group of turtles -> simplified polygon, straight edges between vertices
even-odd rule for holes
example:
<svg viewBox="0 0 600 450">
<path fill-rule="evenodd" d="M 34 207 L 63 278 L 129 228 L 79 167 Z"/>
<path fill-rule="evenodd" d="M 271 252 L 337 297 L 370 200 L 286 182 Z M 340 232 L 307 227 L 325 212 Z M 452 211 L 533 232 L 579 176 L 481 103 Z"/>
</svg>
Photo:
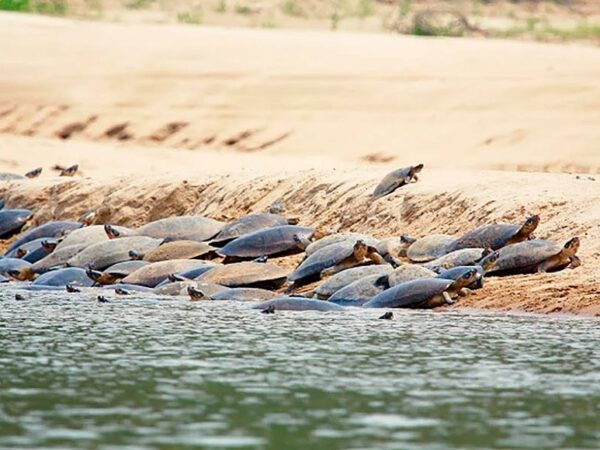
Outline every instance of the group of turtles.
<svg viewBox="0 0 600 450">
<path fill-rule="evenodd" d="M 253 307 L 269 313 L 279 310 L 302 310 L 335 311 L 350 307 L 375 308 L 431 308 L 454 303 L 458 298 L 484 286 L 484 277 L 523 273 L 550 272 L 581 265 L 577 255 L 579 240 L 576 236 L 563 244 L 534 238 L 533 234 L 541 220 L 536 214 L 517 224 L 487 224 L 471 230 L 460 236 L 437 234 L 421 237 L 397 236 L 380 239 L 364 234 L 352 232 L 325 233 L 282 215 L 282 206 L 279 202 L 268 212 L 253 213 L 228 223 L 201 216 L 180 216 L 160 219 L 134 229 L 112 224 L 94 224 L 95 214 L 90 212 L 77 221 L 59 220 L 27 228 L 34 214 L 28 209 L 6 209 L 0 200 L 0 239 L 12 239 L 0 262 L 0 281 L 29 291 L 60 290 L 75 293 L 85 288 L 103 289 L 97 300 L 104 302 L 109 291 L 116 296 L 144 293 L 159 296 L 185 296 L 194 301 L 254 301 Z M 423 165 L 397 170 L 386 176 L 374 191 L 373 197 L 379 198 L 408 183 L 414 182 Z M 302 255 L 302 259 L 292 271 L 278 262 L 291 255 Z"/>
</svg>

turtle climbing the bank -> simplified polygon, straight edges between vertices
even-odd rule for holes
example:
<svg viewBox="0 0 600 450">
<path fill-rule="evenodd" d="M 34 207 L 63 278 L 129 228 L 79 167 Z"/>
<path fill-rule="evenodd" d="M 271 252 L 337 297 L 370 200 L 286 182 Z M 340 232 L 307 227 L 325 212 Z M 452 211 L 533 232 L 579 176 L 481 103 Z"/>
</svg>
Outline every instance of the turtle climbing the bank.
<svg viewBox="0 0 600 450">
<path fill-rule="evenodd" d="M 423 169 L 424 165 L 419 163 L 418 165 L 397 169 L 386 175 L 375 189 L 372 195 L 376 199 L 383 197 L 392 193 L 397 189 L 409 183 L 418 181 L 418 173 Z"/>
<path fill-rule="evenodd" d="M 406 253 L 407 257 L 413 262 L 420 263 L 425 263 L 436 259 L 448 253 L 450 248 L 457 239 L 453 236 L 442 234 L 433 234 L 417 239 L 407 248 Z"/>
<path fill-rule="evenodd" d="M 522 273 L 554 272 L 569 267 L 575 268 L 581 264 L 580 258 L 576 255 L 580 245 L 580 238 L 574 237 L 561 246 L 560 244 L 550 241 L 544 240 L 536 240 L 526 241 L 510 245 L 499 250 L 499 257 L 494 266 L 489 272 L 490 275 L 508 275 Z"/>
<path fill-rule="evenodd" d="M 475 265 L 463 266 L 457 266 L 447 270 L 442 271 L 437 277 L 453 280 L 457 280 L 468 270 L 474 269 L 477 270 L 479 275 L 477 279 L 473 284 L 465 287 L 472 289 L 481 289 L 484 285 L 484 278 L 486 274 L 494 269 L 499 258 L 500 254 L 498 251 L 494 251 L 483 258 Z"/>
<path fill-rule="evenodd" d="M 496 250 L 508 245 L 528 240 L 540 223 L 540 215 L 534 215 L 526 219 L 522 225 L 510 224 L 496 224 L 484 225 L 469 232 L 457 239 L 450 247 L 449 251 L 453 251 L 468 248 L 489 248 Z"/>
</svg>

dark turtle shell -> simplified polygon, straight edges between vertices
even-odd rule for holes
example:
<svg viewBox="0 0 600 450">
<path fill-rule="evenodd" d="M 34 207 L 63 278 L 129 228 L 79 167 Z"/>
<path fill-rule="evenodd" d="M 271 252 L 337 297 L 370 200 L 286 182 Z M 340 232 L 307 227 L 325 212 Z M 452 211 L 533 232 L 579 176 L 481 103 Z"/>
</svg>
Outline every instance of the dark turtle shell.
<svg viewBox="0 0 600 450">
<path fill-rule="evenodd" d="M 424 278 L 432 278 L 438 276 L 435 272 L 424 267 L 419 265 L 411 264 L 406 264 L 398 267 L 390 274 L 388 278 L 388 282 L 391 287 L 410 281 L 417 279 Z"/>
<path fill-rule="evenodd" d="M 385 290 L 389 287 L 386 275 L 371 275 L 356 281 L 341 289 L 336 292 L 329 298 L 329 302 L 344 306 L 361 306 L 366 303 L 372 298 Z"/>
<path fill-rule="evenodd" d="M 406 252 L 407 256 L 411 261 L 421 263 L 427 262 L 435 259 L 448 253 L 451 246 L 455 241 L 455 237 L 443 234 L 433 234 L 416 240 L 415 242 L 410 245 Z"/>
<path fill-rule="evenodd" d="M 472 289 L 478 289 L 483 287 L 483 280 L 485 273 L 483 267 L 479 265 L 472 265 L 470 266 L 460 266 L 454 267 L 450 269 L 442 271 L 438 276 L 438 278 L 451 280 L 456 281 L 463 277 L 466 273 L 471 271 L 476 270 L 478 274 L 478 278 L 468 287 Z"/>
<path fill-rule="evenodd" d="M 271 299 L 277 297 L 277 295 L 271 291 L 263 289 L 253 288 L 232 288 L 212 295 L 210 296 L 211 300 L 222 301 L 262 301 Z"/>
<path fill-rule="evenodd" d="M 30 210 L 24 209 L 4 209 L 0 211 L 0 239 L 5 239 L 9 238 L 20 231 L 27 221 L 31 218 L 33 214 Z M 13 250 L 13 245 L 12 244 L 6 252 Z M 15 249 L 18 245 L 14 247 Z"/>
<path fill-rule="evenodd" d="M 45 247 L 40 244 L 26 253 L 22 259 L 33 264 L 39 261 L 49 255 L 50 253 Z"/>
<path fill-rule="evenodd" d="M 367 308 L 426 308 L 429 300 L 436 296 L 441 294 L 453 284 L 453 281 L 439 278 L 423 278 L 400 284 L 387 290 L 376 296 L 363 306 Z"/>
<path fill-rule="evenodd" d="M 499 250 L 499 257 L 494 267 L 487 273 L 495 275 L 500 275 L 505 273 L 525 273 L 534 271 L 538 265 L 562 252 L 564 247 L 555 242 L 544 240 L 531 240 L 509 245 Z"/>
<path fill-rule="evenodd" d="M 288 220 L 284 217 L 280 215 L 267 213 L 254 213 L 243 217 L 224 227 L 215 238 L 211 241 L 211 245 L 221 246 L 244 235 L 268 228 L 278 226 L 288 225 Z"/>
<path fill-rule="evenodd" d="M 53 268 L 62 267 L 66 265 L 68 260 L 69 260 L 85 248 L 85 245 L 74 245 L 57 249 L 53 252 L 49 254 L 32 265 L 31 268 L 35 273 L 43 273 Z"/>
<path fill-rule="evenodd" d="M 305 249 L 307 258 L 324 247 L 334 244 L 337 244 L 341 242 L 350 241 L 354 244 L 358 240 L 364 241 L 367 245 L 375 247 L 379 242 L 373 237 L 358 233 L 350 232 L 345 233 L 338 233 L 329 235 L 313 242 Z"/>
<path fill-rule="evenodd" d="M 334 266 L 338 264 L 353 255 L 354 249 L 355 241 L 342 241 L 322 248 L 305 259 L 292 274 L 288 277 L 288 281 L 294 282 L 295 281 L 319 275 L 323 270 Z"/>
<path fill-rule="evenodd" d="M 456 250 L 467 248 L 490 248 L 494 250 L 500 249 L 509 243 L 522 229 L 523 225 L 507 224 L 492 224 L 482 226 L 471 231 L 456 240 L 451 249 Z M 525 235 L 522 239 L 526 239 Z M 533 219 L 531 217 L 528 221 Z"/>
<path fill-rule="evenodd" d="M 53 222 L 49 222 L 34 228 L 26 232 L 9 247 L 8 251 L 15 249 L 29 242 L 39 238 L 53 238 L 61 236 L 64 234 L 76 229 L 80 228 L 84 225 L 80 222 L 68 221 L 55 221 Z"/>
<path fill-rule="evenodd" d="M 221 256 L 244 258 L 254 258 L 266 255 L 269 256 L 294 252 L 298 253 L 302 251 L 298 246 L 293 235 L 308 239 L 314 234 L 314 228 L 287 225 L 268 228 L 253 232 L 240 237 L 230 242 L 218 251 Z"/>
<path fill-rule="evenodd" d="M 392 267 L 388 265 L 371 265 L 355 267 L 345 270 L 333 276 L 319 286 L 315 291 L 315 295 L 320 299 L 327 299 L 333 294 L 354 282 L 369 276 L 376 275 L 389 275 L 392 271 Z"/>
<path fill-rule="evenodd" d="M 406 185 L 406 178 L 410 175 L 413 168 L 412 166 L 408 167 L 397 169 L 387 174 L 378 185 L 375 189 L 373 193 L 373 197 L 378 198 L 385 196 L 390 194 L 400 187 Z"/>
<path fill-rule="evenodd" d="M 211 255 L 215 255 L 216 248 L 204 242 L 185 240 L 179 240 L 163 243 L 158 247 L 145 254 L 143 260 L 151 262 L 156 262 L 177 259 L 196 259 L 210 257 Z"/>
<path fill-rule="evenodd" d="M 168 275 L 190 269 L 202 266 L 207 263 L 200 260 L 193 260 L 183 259 L 181 260 L 176 260 L 162 261 L 148 264 L 134 271 L 124 278 L 122 279 L 122 283 L 143 285 L 149 287 L 155 287 L 162 281 L 168 277 Z"/>
<path fill-rule="evenodd" d="M 45 273 L 41 275 L 32 283 L 33 285 L 54 286 L 61 286 L 63 287 L 69 284 L 76 286 L 91 287 L 94 282 L 87 276 L 86 271 L 80 268 L 75 268 L 71 267 L 62 269 L 54 270 Z"/>
<path fill-rule="evenodd" d="M 91 267 L 97 270 L 102 270 L 114 264 L 125 261 L 130 260 L 129 252 L 134 251 L 143 254 L 157 247 L 161 241 L 153 238 L 142 236 L 132 236 L 100 242 L 96 244 L 89 246 L 69 260 L 67 264 L 74 267 Z"/>
<path fill-rule="evenodd" d="M 484 257 L 486 253 L 485 248 L 465 248 L 467 249 L 456 250 L 434 260 L 424 265 L 424 267 L 438 272 L 460 266 L 470 266 L 474 265 Z"/>
<path fill-rule="evenodd" d="M 145 236 L 160 239 L 170 238 L 174 240 L 183 240 L 208 241 L 220 232 L 226 224 L 216 220 L 200 216 L 181 216 L 162 219 L 146 224 L 135 230 L 136 235 Z"/>
<path fill-rule="evenodd" d="M 219 284 L 228 287 L 262 287 L 275 288 L 279 287 L 285 282 L 287 271 L 269 263 L 241 262 L 232 264 L 222 265 L 211 270 L 198 277 L 196 281 Z"/>
<path fill-rule="evenodd" d="M 343 307 L 323 300 L 309 299 L 298 297 L 282 297 L 280 298 L 272 299 L 254 306 L 253 309 L 257 309 L 264 310 L 271 307 L 276 311 L 321 311 L 325 312 L 332 311 L 344 311 Z"/>
</svg>

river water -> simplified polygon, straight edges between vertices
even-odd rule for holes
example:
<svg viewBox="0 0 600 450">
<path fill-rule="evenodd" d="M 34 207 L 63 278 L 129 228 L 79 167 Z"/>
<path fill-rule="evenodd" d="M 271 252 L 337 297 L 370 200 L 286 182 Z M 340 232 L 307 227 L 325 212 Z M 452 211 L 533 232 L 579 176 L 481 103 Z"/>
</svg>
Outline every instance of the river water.
<svg viewBox="0 0 600 450">
<path fill-rule="evenodd" d="M 111 304 L 98 304 L 91 294 L 26 292 L 24 301 L 15 301 L 13 291 L 0 290 L 0 448 L 161 449 L 211 448 L 304 449 L 425 449 L 600 448 L 600 321 L 592 318 L 497 314 L 477 312 L 396 312 L 394 321 L 376 320 L 383 311 L 354 309 L 342 313 L 286 312 L 264 315 L 242 303 L 170 301 L 151 299 L 111 299 Z"/>
</svg>

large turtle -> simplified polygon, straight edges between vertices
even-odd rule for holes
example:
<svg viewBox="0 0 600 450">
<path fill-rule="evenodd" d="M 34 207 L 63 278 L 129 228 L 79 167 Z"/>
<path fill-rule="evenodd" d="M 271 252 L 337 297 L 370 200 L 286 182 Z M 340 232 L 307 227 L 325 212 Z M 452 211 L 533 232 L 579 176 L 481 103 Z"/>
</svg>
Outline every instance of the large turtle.
<svg viewBox="0 0 600 450">
<path fill-rule="evenodd" d="M 21 236 L 9 247 L 7 251 L 10 251 L 38 238 L 54 238 L 59 237 L 71 231 L 82 227 L 84 225 L 80 222 L 70 221 L 52 221 L 54 222 L 49 222 L 34 228 L 28 231 Z"/>
<path fill-rule="evenodd" d="M 372 275 L 356 281 L 341 289 L 334 293 L 327 301 L 343 306 L 361 306 L 366 303 L 372 298 L 389 288 L 388 279 L 388 275 Z"/>
<path fill-rule="evenodd" d="M 376 199 L 391 194 L 398 188 L 410 183 L 418 181 L 418 177 L 417 174 L 423 169 L 424 165 L 422 163 L 417 165 L 398 169 L 391 172 L 385 176 L 375 189 L 372 196 Z"/>
<path fill-rule="evenodd" d="M 315 230 L 309 227 L 304 227 L 289 225 L 283 225 L 264 229 L 244 235 L 230 242 L 218 251 L 219 254 L 226 257 L 226 262 L 244 259 L 253 259 L 262 256 L 276 256 L 297 253 L 303 251 L 297 244 L 298 239 L 309 239 L 313 235 Z"/>
<path fill-rule="evenodd" d="M 201 216 L 179 216 L 153 221 L 134 230 L 134 234 L 160 239 L 169 238 L 175 240 L 181 240 L 208 241 L 219 233 L 226 224 L 219 221 Z"/>
<path fill-rule="evenodd" d="M 235 239 L 247 234 L 272 227 L 287 225 L 294 225 L 295 220 L 289 220 L 282 216 L 277 214 L 265 213 L 254 213 L 243 217 L 229 224 L 223 228 L 211 242 L 211 244 L 220 247 Z"/>
<path fill-rule="evenodd" d="M 466 249 L 456 250 L 449 253 L 425 264 L 423 266 L 438 273 L 444 270 L 459 266 L 467 266 L 474 265 L 485 257 L 493 252 L 491 249 L 477 248 L 464 248 Z"/>
<path fill-rule="evenodd" d="M 58 244 L 57 249 L 58 250 L 62 248 L 74 245 L 79 245 L 90 246 L 97 243 L 110 240 L 109 239 L 102 225 L 94 225 L 85 227 L 74 230 L 67 234 L 62 241 Z M 115 225 L 114 229 L 121 234 L 126 234 L 129 229 L 122 227 L 116 227 Z"/>
<path fill-rule="evenodd" d="M 287 273 L 285 270 L 273 265 L 266 263 L 244 262 L 219 266 L 205 273 L 197 278 L 197 281 L 214 283 L 229 287 L 251 287 L 272 288 L 277 289 L 285 282 Z"/>
<path fill-rule="evenodd" d="M 52 269 L 65 267 L 68 260 L 73 257 L 85 248 L 85 245 L 74 245 L 55 249 L 56 250 L 30 266 L 31 273 L 23 273 L 23 279 L 32 279 L 36 273 L 40 274 Z"/>
<path fill-rule="evenodd" d="M 192 300 L 200 300 L 204 299 L 208 300 L 227 301 L 262 301 L 271 299 L 277 297 L 277 295 L 271 291 L 257 288 L 231 288 L 210 294 L 200 287 L 192 287 L 187 290 Z"/>
<path fill-rule="evenodd" d="M 412 264 L 403 264 L 394 270 L 388 277 L 388 284 L 392 287 L 415 279 L 436 277 L 437 273 L 420 265 Z"/>
<path fill-rule="evenodd" d="M 319 299 L 325 300 L 341 289 L 363 278 L 375 275 L 389 275 L 392 271 L 392 267 L 389 265 L 371 265 L 369 266 L 361 266 L 345 270 L 331 277 L 315 289 L 314 296 Z"/>
<path fill-rule="evenodd" d="M 464 266 L 458 266 L 442 271 L 437 277 L 453 280 L 458 280 L 466 271 L 474 269 L 478 271 L 478 279 L 471 285 L 465 287 L 472 289 L 478 289 L 483 288 L 485 275 L 495 267 L 499 257 L 499 251 L 495 251 L 482 258 L 476 265 Z"/>
<path fill-rule="evenodd" d="M 42 245 L 42 242 L 46 240 L 46 238 L 39 238 L 32 241 L 26 243 L 5 253 L 4 256 L 8 257 L 17 258 L 24 258 L 28 254 L 43 246 Z M 51 253 L 49 250 L 47 253 Z"/>
<path fill-rule="evenodd" d="M 114 264 L 107 268 L 102 272 L 91 269 L 87 269 L 88 276 L 98 284 L 102 285 L 113 284 L 126 277 L 135 271 L 151 263 L 148 262 L 136 260 L 134 261 L 126 261 Z"/>
<path fill-rule="evenodd" d="M 2 209 L 0 212 L 0 239 L 7 239 L 18 233 L 31 218 L 33 215 L 32 211 L 25 209 Z M 10 247 L 8 251 L 13 250 Z"/>
<path fill-rule="evenodd" d="M 71 267 L 69 268 L 60 269 L 47 272 L 41 275 L 33 281 L 33 285 L 40 286 L 40 285 L 47 286 L 60 286 L 64 287 L 68 284 L 74 286 L 80 286 L 89 287 L 93 285 L 93 281 L 86 275 L 86 271 L 80 268 L 75 268 Z"/>
<path fill-rule="evenodd" d="M 450 248 L 456 240 L 456 238 L 452 236 L 444 234 L 433 234 L 416 240 L 411 244 L 406 251 L 406 255 L 412 262 L 423 263 L 433 260 L 448 253 Z"/>
<path fill-rule="evenodd" d="M 438 278 L 424 278 L 406 282 L 398 285 L 382 292 L 363 305 L 365 308 L 431 308 L 454 303 L 454 298 L 465 293 L 464 288 L 472 284 L 477 279 L 478 273 L 474 268 L 465 272 L 459 280 L 450 280 Z"/>
<path fill-rule="evenodd" d="M 545 240 L 534 240 L 517 243 L 505 247 L 499 250 L 499 257 L 495 265 L 489 272 L 490 275 L 506 275 L 520 273 L 552 272 L 560 270 L 570 266 L 574 268 L 579 266 L 582 263 L 576 255 L 580 245 L 580 240 L 577 236 L 568 241 L 562 246 L 554 242 Z"/>
<path fill-rule="evenodd" d="M 338 233 L 330 234 L 312 242 L 302 241 L 300 238 L 299 242 L 300 246 L 304 245 L 307 258 L 324 247 L 346 241 L 356 242 L 358 240 L 363 240 L 368 245 L 374 247 L 378 244 L 378 241 L 373 237 L 358 233 L 350 232 L 345 233 Z"/>
<path fill-rule="evenodd" d="M 205 259 L 210 258 L 216 255 L 216 248 L 204 242 L 193 241 L 189 240 L 178 240 L 162 243 L 161 245 L 142 256 L 145 261 L 154 262 L 164 261 L 176 259 Z"/>
<path fill-rule="evenodd" d="M 150 287 L 155 287 L 170 274 L 202 266 L 207 263 L 199 260 L 180 259 L 178 260 L 161 261 L 148 264 L 134 271 L 124 278 L 122 280 L 123 283 L 144 285 Z"/>
<path fill-rule="evenodd" d="M 270 309 L 274 311 L 320 311 L 324 312 L 335 311 L 343 311 L 345 308 L 330 302 L 321 300 L 311 299 L 296 297 L 282 297 L 269 300 L 254 306 L 253 309 L 265 310 Z"/>
<path fill-rule="evenodd" d="M 287 291 L 290 292 L 297 287 L 325 276 L 330 276 L 347 269 L 369 262 L 373 262 L 377 264 L 387 264 L 374 248 L 369 246 L 363 240 L 358 240 L 354 242 L 350 241 L 343 241 L 336 244 L 329 245 L 317 251 L 303 261 L 288 278 L 288 281 L 293 282 Z"/>
<path fill-rule="evenodd" d="M 526 220 L 522 225 L 508 224 L 493 224 L 482 226 L 471 231 L 456 240 L 448 250 L 451 251 L 468 248 L 489 248 L 496 250 L 508 245 L 528 240 L 541 221 L 539 215 L 533 215 Z"/>
<path fill-rule="evenodd" d="M 123 238 L 99 242 L 86 248 L 69 260 L 67 264 L 74 267 L 91 267 L 96 270 L 102 270 L 114 264 L 125 261 L 130 260 L 129 251 L 133 250 L 140 253 L 145 253 L 157 247 L 161 241 L 153 238 L 142 236 L 132 236 Z"/>
</svg>

